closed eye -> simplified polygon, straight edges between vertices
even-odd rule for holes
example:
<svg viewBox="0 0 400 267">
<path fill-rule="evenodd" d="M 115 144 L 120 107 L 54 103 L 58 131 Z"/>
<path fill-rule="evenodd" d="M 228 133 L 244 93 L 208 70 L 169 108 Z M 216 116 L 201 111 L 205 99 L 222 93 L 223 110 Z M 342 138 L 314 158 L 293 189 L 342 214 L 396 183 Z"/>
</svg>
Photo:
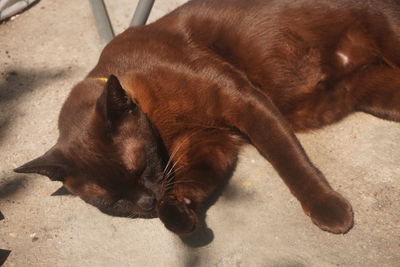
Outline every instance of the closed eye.
<svg viewBox="0 0 400 267">
<path fill-rule="evenodd" d="M 131 177 L 138 178 L 140 178 L 142 175 L 145 169 L 145 166 L 144 166 L 139 169 L 129 169 L 128 171 Z"/>
</svg>

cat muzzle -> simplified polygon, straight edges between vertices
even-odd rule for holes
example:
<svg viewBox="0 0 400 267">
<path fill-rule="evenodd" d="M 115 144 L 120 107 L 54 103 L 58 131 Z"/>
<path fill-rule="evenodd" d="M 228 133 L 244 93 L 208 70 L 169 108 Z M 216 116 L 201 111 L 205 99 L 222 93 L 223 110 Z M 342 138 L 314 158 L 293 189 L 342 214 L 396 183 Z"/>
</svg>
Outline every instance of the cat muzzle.
<svg viewBox="0 0 400 267">
<path fill-rule="evenodd" d="M 142 196 L 141 196 L 137 202 L 137 204 L 141 209 L 145 211 L 149 211 L 154 210 L 156 204 L 156 200 L 155 197 L 146 195 Z"/>
</svg>

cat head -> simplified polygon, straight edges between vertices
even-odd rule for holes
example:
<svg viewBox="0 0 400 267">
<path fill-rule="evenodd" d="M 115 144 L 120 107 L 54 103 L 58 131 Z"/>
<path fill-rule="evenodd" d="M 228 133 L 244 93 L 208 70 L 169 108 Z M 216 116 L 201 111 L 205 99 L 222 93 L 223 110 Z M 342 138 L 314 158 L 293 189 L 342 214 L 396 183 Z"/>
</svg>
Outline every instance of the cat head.
<svg viewBox="0 0 400 267">
<path fill-rule="evenodd" d="M 165 162 L 165 151 L 161 140 L 155 128 L 141 109 L 126 93 L 115 76 L 111 76 L 105 81 L 100 79 L 88 78 L 74 87 L 62 108 L 59 119 L 59 137 L 57 143 L 45 154 L 14 170 L 19 173 L 35 173 L 47 176 L 54 181 L 61 181 L 66 189 L 106 213 L 119 216 L 153 216 L 159 192 L 159 182 L 162 178 L 162 173 Z"/>
</svg>

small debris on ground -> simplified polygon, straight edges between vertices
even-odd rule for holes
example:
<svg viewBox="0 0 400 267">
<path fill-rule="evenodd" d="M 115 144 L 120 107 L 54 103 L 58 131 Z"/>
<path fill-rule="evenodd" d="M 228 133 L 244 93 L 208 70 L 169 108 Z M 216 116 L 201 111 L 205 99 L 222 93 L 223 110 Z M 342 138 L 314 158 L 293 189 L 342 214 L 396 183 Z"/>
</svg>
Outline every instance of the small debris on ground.
<svg viewBox="0 0 400 267">
<path fill-rule="evenodd" d="M 36 233 L 34 233 L 29 236 L 32 238 L 32 242 L 34 242 L 38 240 L 40 238 L 38 238 Z"/>
<path fill-rule="evenodd" d="M 10 235 L 8 236 L 15 238 L 16 238 L 18 234 L 14 232 L 12 232 L 8 234 Z"/>
</svg>

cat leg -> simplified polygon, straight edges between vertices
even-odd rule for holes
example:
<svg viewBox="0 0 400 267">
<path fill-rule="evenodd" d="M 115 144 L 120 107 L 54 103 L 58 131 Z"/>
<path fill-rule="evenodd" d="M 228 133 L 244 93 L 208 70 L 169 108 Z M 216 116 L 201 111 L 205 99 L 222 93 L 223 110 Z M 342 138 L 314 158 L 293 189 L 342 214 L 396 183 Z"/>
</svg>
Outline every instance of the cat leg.
<svg viewBox="0 0 400 267">
<path fill-rule="evenodd" d="M 196 134 L 191 133 L 181 137 L 177 147 L 177 152 L 174 158 L 174 176 L 170 180 L 165 182 L 166 191 L 158 206 L 158 213 L 161 221 L 165 224 L 166 228 L 178 234 L 190 234 L 196 229 L 204 225 L 205 215 L 206 209 L 216 200 L 217 194 L 225 185 L 232 173 L 237 160 L 237 156 L 240 140 L 228 134 L 216 132 L 217 130 L 208 131 L 206 132 L 201 131 Z"/>
<path fill-rule="evenodd" d="M 215 59 L 215 65 L 207 64 L 207 75 L 212 74 L 212 83 L 218 85 L 213 87 L 214 91 L 205 92 L 211 94 L 210 98 L 223 99 L 215 109 L 214 113 L 219 115 L 224 124 L 235 128 L 240 131 L 273 166 L 293 194 L 300 202 L 303 209 L 316 225 L 322 229 L 334 233 L 346 233 L 353 225 L 353 213 L 350 203 L 338 193 L 332 189 L 322 173 L 312 164 L 289 124 L 270 98 L 250 82 L 245 74 L 226 62 Z M 212 112 L 209 106 L 206 114 Z"/>
<path fill-rule="evenodd" d="M 251 93 L 248 93 L 243 97 L 244 101 L 237 104 L 236 109 L 246 112 L 237 112 L 226 115 L 232 125 L 234 125 L 249 138 L 252 143 L 264 157 L 268 159 L 289 188 L 292 193 L 300 202 L 306 214 L 310 216 L 313 222 L 322 229 L 334 233 L 345 233 L 353 226 L 353 213 L 350 203 L 338 193 L 331 188 L 324 176 L 311 162 L 305 152 L 289 125 L 271 101 L 263 94 L 255 89 Z"/>
<path fill-rule="evenodd" d="M 329 85 L 322 84 L 321 87 L 305 96 L 301 96 L 293 100 L 288 104 L 286 109 L 282 110 L 282 113 L 294 130 L 296 132 L 303 132 L 312 129 L 317 129 L 322 127 L 339 121 L 354 111 L 356 101 L 347 88 L 345 82 L 340 81 L 335 84 Z"/>
<path fill-rule="evenodd" d="M 272 100 L 250 82 L 245 74 L 229 64 L 212 55 L 208 55 L 205 59 L 203 65 L 200 59 L 196 60 L 197 70 L 193 75 L 191 82 L 197 81 L 192 87 L 198 88 L 200 97 L 195 100 L 199 102 L 214 98 L 217 101 L 207 101 L 203 104 L 196 104 L 196 114 L 200 113 L 203 116 L 197 116 L 198 124 L 216 125 L 230 127 L 241 132 L 274 167 L 295 197 L 299 200 L 306 214 L 310 216 L 313 222 L 322 229 L 334 233 L 345 233 L 353 226 L 353 214 L 351 206 L 348 201 L 332 189 L 322 173 L 312 164 L 290 126 Z M 201 171 L 202 175 L 209 176 Z M 195 175 L 198 170 L 193 170 Z"/>
<path fill-rule="evenodd" d="M 368 69 L 354 78 L 353 83 L 354 88 L 352 93 L 357 100 L 356 109 L 373 115 L 380 118 L 392 121 L 400 122 L 400 68 L 393 68 L 386 66 L 376 66 Z"/>
</svg>

